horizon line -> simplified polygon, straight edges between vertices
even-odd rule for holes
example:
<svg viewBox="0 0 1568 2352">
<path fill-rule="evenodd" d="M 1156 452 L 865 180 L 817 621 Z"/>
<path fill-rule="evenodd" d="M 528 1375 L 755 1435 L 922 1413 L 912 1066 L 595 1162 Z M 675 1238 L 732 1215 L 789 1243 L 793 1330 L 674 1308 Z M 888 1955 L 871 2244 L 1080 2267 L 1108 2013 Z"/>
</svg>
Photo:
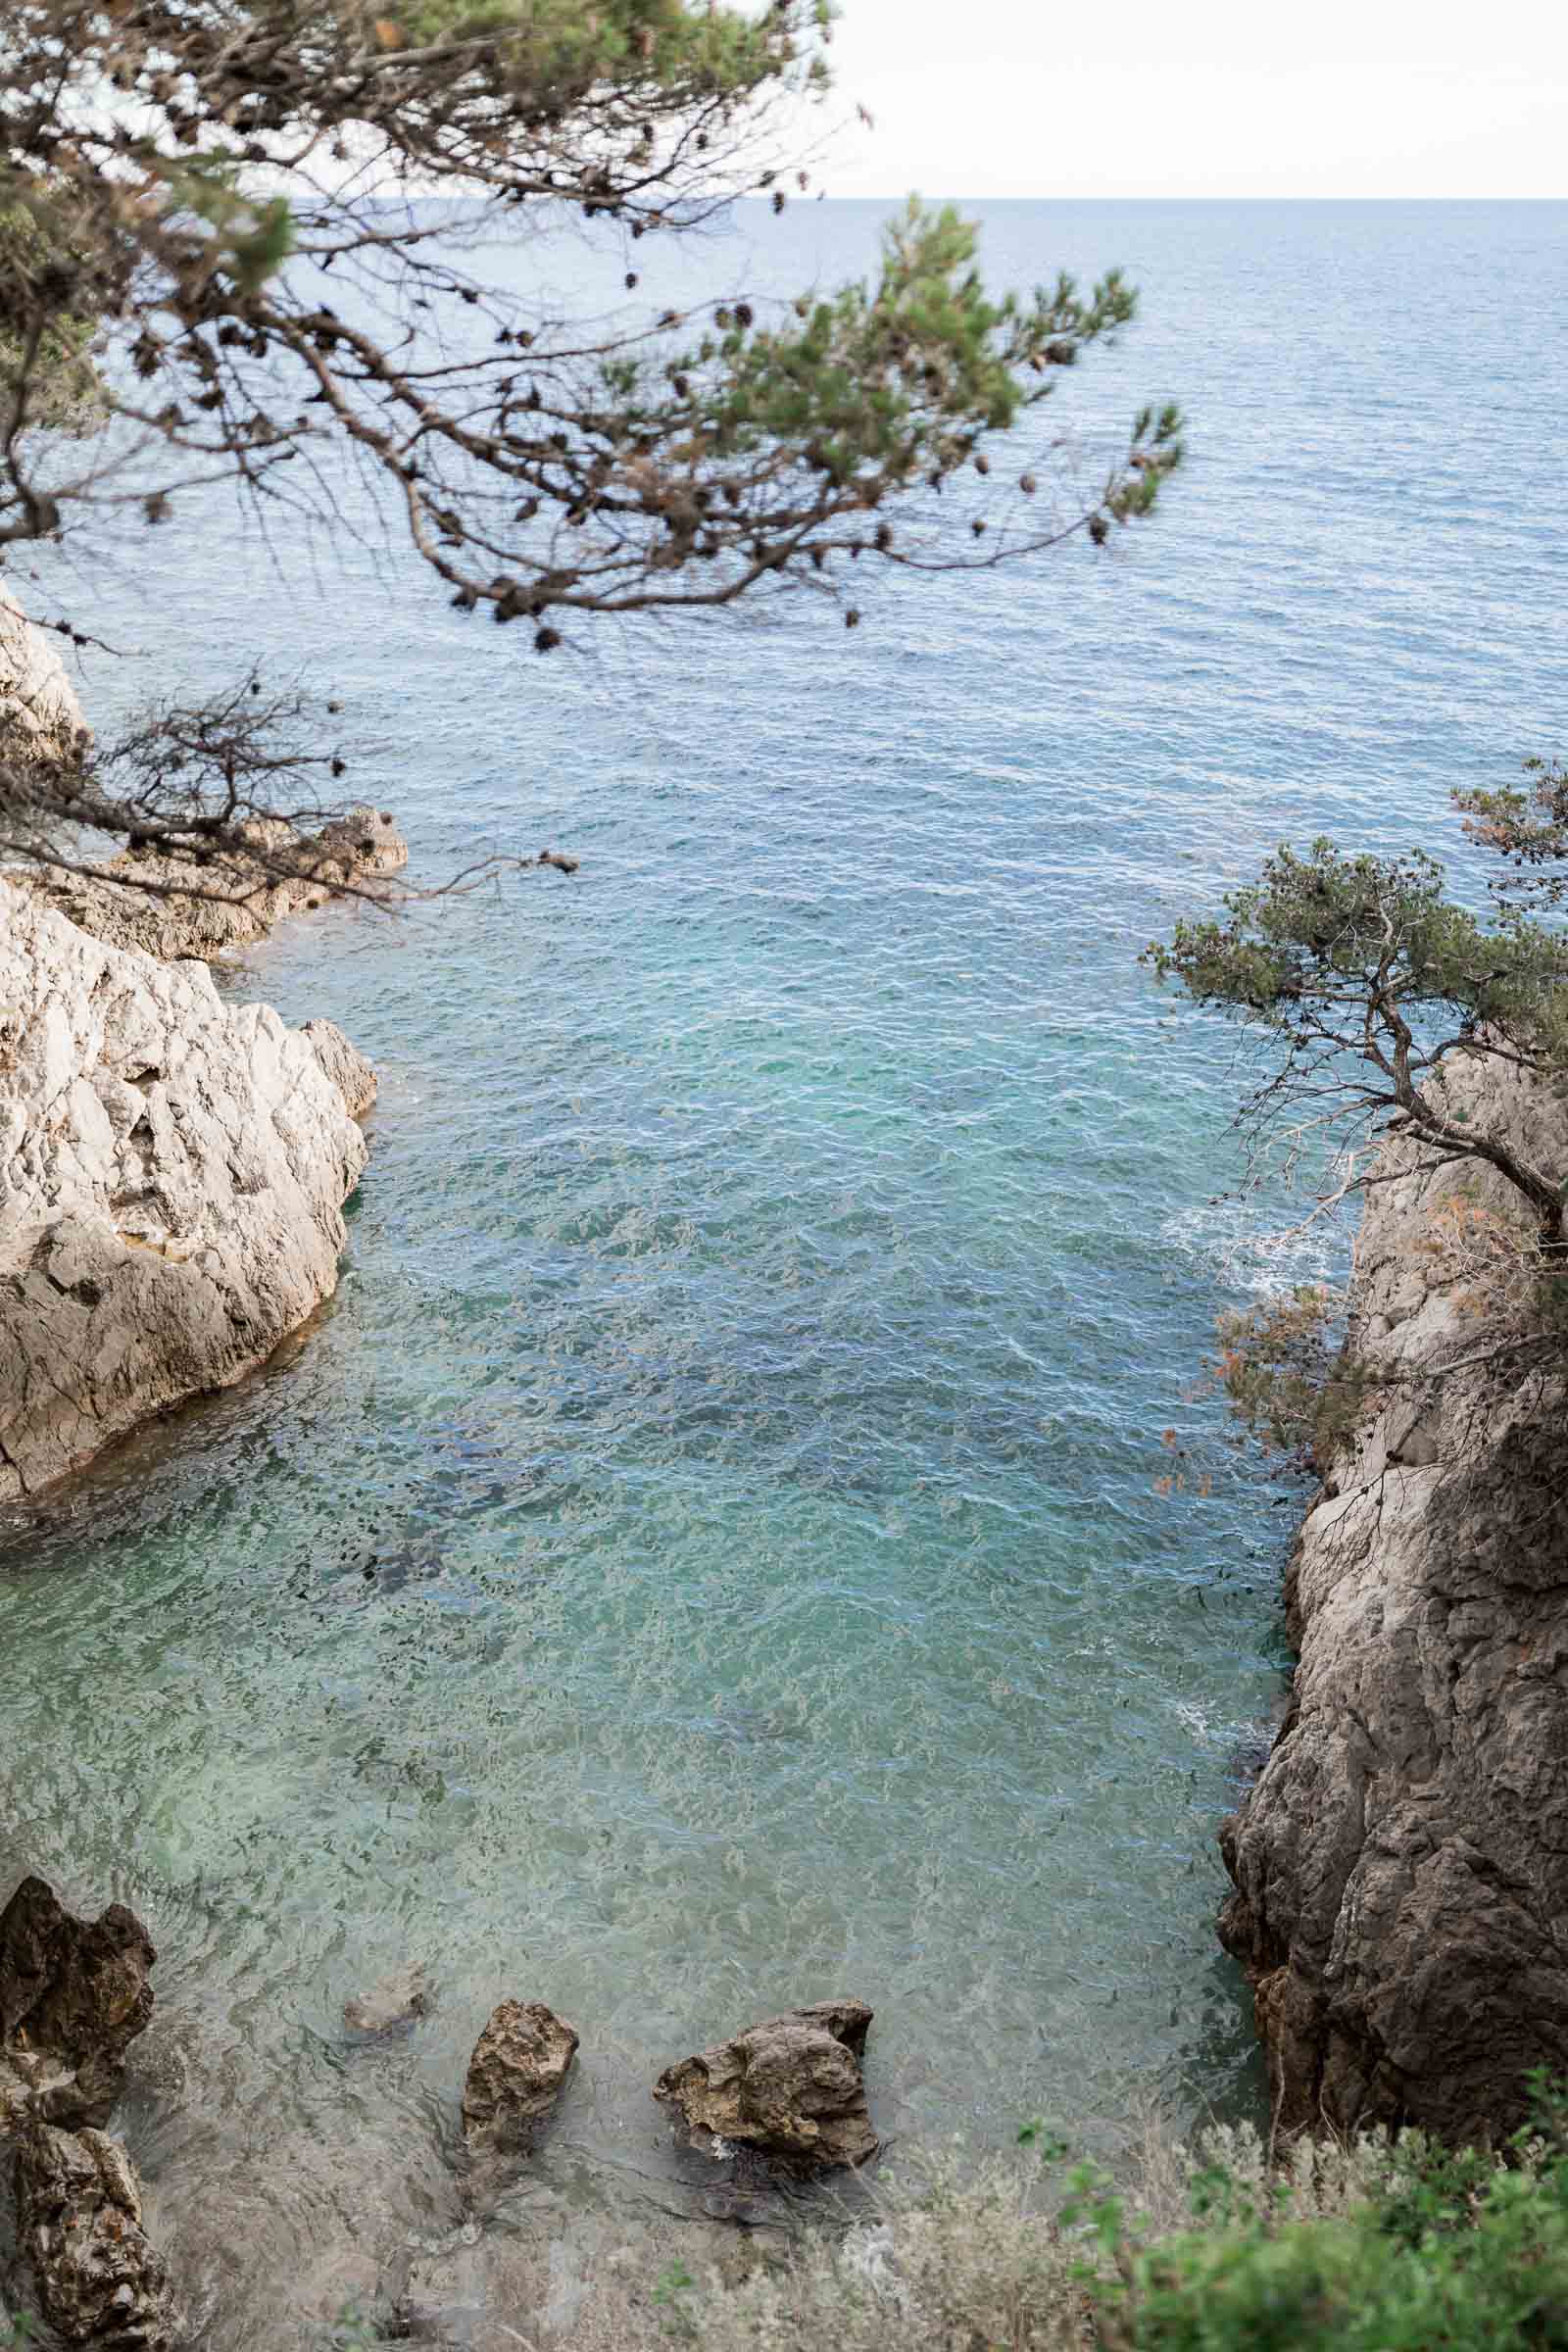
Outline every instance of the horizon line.
<svg viewBox="0 0 1568 2352">
<path fill-rule="evenodd" d="M 1398 205 L 1403 204 L 1568 207 L 1568 193 L 1556 196 L 1529 195 L 1425 194 L 1376 195 L 1310 192 L 1210 193 L 1176 191 L 1114 195 L 1102 191 L 917 191 L 924 201 L 940 203 L 1016 202 L 1025 203 L 1139 203 Z M 912 191 L 907 185 L 897 189 L 840 194 L 825 190 L 813 196 L 792 198 L 789 210 L 798 211 L 816 203 L 903 203 Z M 747 192 L 731 201 L 768 206 L 772 198 L 760 192 Z"/>
</svg>

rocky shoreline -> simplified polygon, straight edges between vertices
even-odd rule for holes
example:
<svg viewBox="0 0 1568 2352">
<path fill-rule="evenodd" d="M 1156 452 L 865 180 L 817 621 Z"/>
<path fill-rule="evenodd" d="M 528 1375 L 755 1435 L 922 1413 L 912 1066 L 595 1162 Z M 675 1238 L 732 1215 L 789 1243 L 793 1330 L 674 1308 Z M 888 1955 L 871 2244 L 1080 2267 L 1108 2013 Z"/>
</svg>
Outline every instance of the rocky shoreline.
<svg viewBox="0 0 1568 2352">
<path fill-rule="evenodd" d="M 126 854 L 87 873 L 0 875 L 0 1504 L 18 1500 L 78 1468 L 149 1418 L 255 1370 L 335 1289 L 345 1234 L 341 1210 L 366 1166 L 367 1144 L 356 1123 L 375 1101 L 375 1072 L 339 1029 L 321 1020 L 291 1031 L 269 1006 L 231 1004 L 219 993 L 206 959 L 262 935 L 278 917 L 335 895 L 374 889 L 407 860 L 407 848 L 389 813 L 362 807 L 314 837 L 293 839 L 285 826 L 256 827 L 256 871 L 226 876 L 233 898 L 205 896 L 197 868 Z M 83 734 L 82 714 L 58 658 L 9 596 L 0 601 L 0 709 L 25 741 L 59 749 Z"/>
<path fill-rule="evenodd" d="M 248 852 L 215 870 L 175 857 L 126 851 L 86 871 L 14 874 L 12 883 L 107 945 L 146 955 L 157 960 L 212 960 L 260 939 L 287 915 L 321 908 L 331 898 L 384 896 L 389 877 L 407 865 L 408 846 L 389 812 L 361 805 L 309 835 L 277 819 L 253 821 L 246 829 Z"/>
<path fill-rule="evenodd" d="M 140 2181 L 125 2147 L 108 2132 L 125 2077 L 127 2050 L 152 2020 L 155 1945 L 141 1921 L 118 1902 L 92 1922 L 73 1917 L 42 1879 L 26 1877 L 0 1910 L 0 2150 L 16 2198 L 12 2249 L 0 2244 L 0 2328 L 12 2312 L 43 2317 L 63 2341 L 112 2352 L 170 2352 L 191 2332 L 191 2312 L 167 2260 L 145 2230 Z M 541 2002 L 507 1998 L 493 2010 L 472 2051 L 462 2091 L 462 2197 L 468 2219 L 451 2248 L 395 2258 L 381 2279 L 380 2316 L 398 2339 L 473 2344 L 505 2341 L 505 2266 L 491 2278 L 484 2223 L 554 2119 L 581 2042 L 578 2031 Z M 718 2164 L 744 2153 L 763 2171 L 794 2179 L 864 2165 L 880 2146 L 867 2107 L 861 2062 L 872 2010 L 856 2001 L 825 2002 L 767 2019 L 665 2070 L 652 2087 L 653 2099 L 676 2111 L 687 2145 Z M 405 2036 L 429 2013 L 436 1989 L 418 1965 L 344 2005 L 344 2030 L 352 2044 Z"/>
<path fill-rule="evenodd" d="M 347 1066 L 347 1042 L 332 1031 L 293 1032 L 266 1005 L 225 1004 L 204 964 L 169 964 L 107 947 L 0 880 L 0 1501 L 13 1501 L 84 1465 L 111 1443 L 170 1406 L 232 1383 L 257 1366 L 334 1290 L 346 1235 L 340 1210 L 364 1169 L 368 1149 L 329 1063 Z"/>
<path fill-rule="evenodd" d="M 1291 1635 L 1299 1657 L 1289 1713 L 1255 1788 L 1221 1836 L 1235 1888 L 1221 1916 L 1221 1937 L 1250 1976 L 1282 2130 L 1419 2125 L 1450 2141 L 1494 2142 L 1525 2120 L 1530 2070 L 1568 2071 L 1568 1382 L 1494 1351 L 1458 1280 L 1444 1280 L 1431 1249 L 1434 1215 L 1458 1200 L 1505 1220 L 1516 1213 L 1503 1181 L 1471 1161 L 1421 1174 L 1404 1145 L 1386 1152 L 1356 1241 L 1350 1295 L 1350 1349 L 1388 1384 L 1338 1446 L 1297 1543 L 1286 1586 Z M 1568 1146 L 1565 1104 L 1491 1062 L 1472 1059 L 1450 1083 L 1462 1109 L 1520 1138 L 1551 1132 L 1557 1165 Z"/>
<path fill-rule="evenodd" d="M 1524 2118 L 1530 2070 L 1568 2072 L 1568 1940 L 1562 1904 L 1568 1815 L 1568 1383 L 1481 1348 L 1458 1283 L 1436 1278 L 1427 1242 L 1434 1213 L 1461 1193 L 1505 1216 L 1507 1188 L 1472 1165 L 1424 1174 L 1394 1145 L 1368 1197 L 1353 1261 L 1350 1339 L 1355 1357 L 1387 1382 L 1335 1448 L 1291 1558 L 1286 1602 L 1298 1663 L 1289 1712 L 1255 1786 L 1221 1837 L 1233 1887 L 1219 1931 L 1250 1981 L 1281 2131 L 1421 2125 L 1448 2140 L 1495 2141 Z M 297 872 L 281 836 L 258 832 L 255 882 L 235 900 L 214 902 L 191 870 L 126 856 L 83 876 L 0 876 L 0 1503 L 24 1500 L 156 1414 L 256 1368 L 336 1287 L 345 1202 L 364 1170 L 374 1071 L 329 1021 L 290 1029 L 266 1005 L 230 1004 L 205 961 L 327 897 L 374 887 L 407 858 L 391 816 L 363 808 L 301 846 Z M 876 2149 L 858 2064 L 870 2012 L 844 2002 L 764 2022 L 666 2070 L 653 2095 L 677 2109 L 691 2146 L 757 2149 L 774 2163 L 859 2165 Z M 85 2096 L 81 2062 L 0 2094 L 0 2128 L 20 2134 L 17 2228 L 34 2269 L 65 2236 L 132 2249 L 151 2311 L 168 2285 L 143 2238 L 135 2178 L 102 2131 L 114 2099 Z M 549 2116 L 574 2059 L 577 2032 L 534 2003 L 498 2009 L 476 2048 L 462 2111 L 470 2154 L 510 2151 Z M 59 661 L 8 600 L 0 604 L 0 703 L 45 743 L 74 739 L 82 722 Z M 1459 1079 L 1478 1117 L 1536 1135 L 1554 1124 L 1554 1157 L 1568 1156 L 1568 1108 L 1478 1060 Z M 425 1992 L 392 2000 L 376 1990 L 344 2023 L 369 2038 L 416 2025 Z M 437 2281 L 413 2277 L 407 2299 L 438 2305 Z M 159 2342 L 157 2316 L 126 2341 Z M 0 2010 L 0 2043 L 25 2026 Z"/>
</svg>

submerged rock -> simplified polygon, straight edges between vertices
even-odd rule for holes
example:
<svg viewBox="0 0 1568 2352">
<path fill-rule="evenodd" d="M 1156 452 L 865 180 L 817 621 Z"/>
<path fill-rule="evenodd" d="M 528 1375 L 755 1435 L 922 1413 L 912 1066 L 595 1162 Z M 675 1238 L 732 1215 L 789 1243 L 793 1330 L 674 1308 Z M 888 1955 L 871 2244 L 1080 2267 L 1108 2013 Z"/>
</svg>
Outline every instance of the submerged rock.
<svg viewBox="0 0 1568 2352">
<path fill-rule="evenodd" d="M 463 2102 L 463 2130 L 471 2151 L 524 2147 L 558 2100 L 580 2040 L 576 2030 L 542 2003 L 508 2000 L 498 2005 L 475 2045 L 466 2079 Z"/>
<path fill-rule="evenodd" d="M 380 1979 L 364 1994 L 350 1997 L 343 2005 L 343 2023 L 351 2033 L 368 2037 L 381 2037 L 412 2029 L 415 2024 L 429 2013 L 433 2005 L 433 1990 L 423 1962 L 415 1962 Z"/>
<path fill-rule="evenodd" d="M 365 1167 L 367 1145 L 308 1041 L 265 1005 L 225 1004 L 202 964 L 168 964 L 111 948 L 0 880 L 0 1503 L 29 1493 L 82 1464 L 118 1437 L 171 1404 L 231 1383 L 263 1361 L 334 1290 L 345 1235 L 340 1206 Z"/>
<path fill-rule="evenodd" d="M 111 1904 L 95 1922 L 82 1921 L 66 1910 L 44 1880 L 29 1876 L 19 1885 L 0 1917 L 0 2053 L 11 2082 L 0 2081 L 0 2121 L 29 2110 L 57 2124 L 101 2126 L 107 2122 L 122 2082 L 125 2050 L 151 2020 L 154 1997 L 148 1976 L 157 1952 L 142 1923 L 124 1905 Z"/>
<path fill-rule="evenodd" d="M 69 2344 L 90 2344 L 108 2352 L 168 2352 L 177 2334 L 166 2264 L 143 2230 L 141 2199 L 134 2171 L 122 2149 L 97 2130 L 69 2132 L 32 2120 L 19 2138 L 16 2162 L 19 2251 L 27 2265 L 41 2314 Z"/>
<path fill-rule="evenodd" d="M 389 813 L 363 805 L 312 835 L 301 834 L 281 819 L 257 819 L 245 828 L 249 853 L 202 866 L 177 857 L 127 850 L 86 873 L 16 872 L 11 880 L 103 942 L 164 960 L 213 958 L 264 937 L 280 918 L 347 894 L 373 895 L 376 883 L 407 864 L 408 845 Z"/>
<path fill-rule="evenodd" d="M 664 2071 L 654 2087 L 654 2098 L 678 2108 L 697 2147 L 710 2146 L 712 2140 L 747 2146 L 774 2158 L 814 2167 L 852 2167 L 867 2161 L 879 2144 L 868 2113 L 861 2067 L 872 2009 L 855 2001 L 829 2002 L 799 2009 L 763 2022 Z"/>
<path fill-rule="evenodd" d="M 499 2352 L 503 2333 L 491 2316 L 492 2286 L 488 2249 L 473 2231 L 437 2251 L 418 2254 L 410 2265 L 405 2284 L 393 2307 L 396 2330 L 401 2339 L 446 2347 L 464 2346 L 466 2352 L 486 2352 L 493 2342 Z"/>
<path fill-rule="evenodd" d="M 1452 2141 L 1495 2140 L 1526 2119 L 1528 2071 L 1568 2072 L 1568 1947 L 1561 1932 L 1568 1817 L 1568 1391 L 1559 1364 L 1522 1374 L 1518 1356 L 1490 1354 L 1488 1329 L 1466 1310 L 1466 1283 L 1439 1283 L 1430 1247 L 1433 1214 L 1463 1189 L 1468 1213 L 1518 1214 L 1505 1184 L 1470 1159 L 1423 1174 L 1407 1145 L 1390 1145 L 1357 1238 L 1350 1292 L 1353 1353 L 1392 1376 L 1337 1448 L 1301 1532 L 1288 1577 L 1289 1625 L 1299 1655 L 1290 1711 L 1254 1789 L 1221 1834 L 1234 1887 L 1219 1932 L 1250 1977 L 1280 2122 L 1286 2129 L 1418 2124 Z M 1512 1130 L 1543 1165 L 1568 1161 L 1568 1112 L 1493 1062 L 1464 1063 L 1448 1081 L 1450 1099 L 1468 1119 Z"/>
</svg>

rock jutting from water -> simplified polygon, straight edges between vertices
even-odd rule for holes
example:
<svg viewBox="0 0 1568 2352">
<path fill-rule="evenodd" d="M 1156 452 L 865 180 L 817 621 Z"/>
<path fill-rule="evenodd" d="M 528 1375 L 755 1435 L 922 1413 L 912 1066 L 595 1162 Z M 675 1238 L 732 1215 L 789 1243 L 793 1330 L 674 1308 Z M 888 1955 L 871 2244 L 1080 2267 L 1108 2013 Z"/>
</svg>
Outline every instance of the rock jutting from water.
<svg viewBox="0 0 1568 2352">
<path fill-rule="evenodd" d="M 757 2025 L 663 2071 L 654 2088 L 654 2098 L 678 2109 L 694 2146 L 718 2153 L 740 2145 L 792 2165 L 827 2168 L 859 2166 L 875 2153 L 879 2142 L 868 2113 L 862 2071 L 864 2044 L 874 2012 L 861 2002 L 829 2001 L 791 2011 Z"/>
<path fill-rule="evenodd" d="M 484 2028 L 469 2061 L 463 2096 L 463 2129 L 469 2150 L 476 2152 L 524 2148 L 557 2103 L 581 2039 L 575 2029 L 542 2003 L 506 2000 L 498 2005 Z"/>
<path fill-rule="evenodd" d="M 157 1953 L 145 1927 L 125 1906 L 112 1903 L 96 1921 L 84 1921 L 67 1911 L 46 1882 L 30 1875 L 20 1883 L 0 1915 L 0 2130 L 24 2113 L 70 2127 L 106 2125 L 121 2089 L 126 2047 L 145 2030 L 154 2008 L 149 1974 Z"/>
<path fill-rule="evenodd" d="M 93 2345 L 97 2352 L 169 2352 L 179 2331 L 166 2263 L 144 2232 L 139 2182 L 123 2150 L 99 2130 L 69 2132 L 32 2119 L 19 2132 L 15 2159 L 19 2252 L 39 2310 L 66 2343 Z"/>
<path fill-rule="evenodd" d="M 1505 1182 L 1468 1159 L 1423 1174 L 1411 1146 L 1393 1143 L 1368 1198 L 1353 1260 L 1349 1339 L 1354 1357 L 1388 1382 L 1337 1449 L 1301 1532 L 1287 1579 L 1290 1627 L 1299 1657 L 1289 1713 L 1255 1788 L 1221 1835 L 1235 1888 L 1221 1916 L 1221 1937 L 1250 1975 L 1283 2128 L 1418 2124 L 1452 2141 L 1494 2141 L 1525 2120 L 1530 2069 L 1568 2073 L 1568 1951 L 1561 1932 L 1568 1833 L 1568 1390 L 1561 1364 L 1497 1350 L 1496 1334 L 1466 1310 L 1465 1283 L 1435 1279 L 1433 1216 L 1455 1211 L 1519 1220 Z M 1453 1071 L 1449 1100 L 1476 1124 L 1509 1129 L 1539 1162 L 1568 1161 L 1568 1110 L 1495 1062 L 1474 1059 Z"/>
<path fill-rule="evenodd" d="M 37 2308 L 68 2344 L 89 2343 L 108 2352 L 165 2352 L 177 2331 L 166 2266 L 144 2232 L 139 2184 L 126 2153 L 102 2131 L 121 2092 L 127 2045 L 146 2029 L 154 2004 L 149 1973 L 157 1953 L 144 1926 L 125 1906 L 111 1903 L 95 1922 L 70 1914 L 44 1880 L 27 1876 L 0 1913 L 0 2143 L 8 2142 L 15 2175 L 18 2262 L 24 2309 Z"/>
<path fill-rule="evenodd" d="M 351 1118 L 362 1119 L 374 1105 L 378 1090 L 377 1073 L 368 1057 L 361 1053 L 334 1022 L 318 1016 L 301 1024 L 300 1035 L 307 1040 L 321 1069 L 340 1093 Z"/>
<path fill-rule="evenodd" d="M 261 1363 L 335 1288 L 345 1234 L 340 1208 L 365 1168 L 367 1144 L 311 1042 L 264 1005 L 225 1003 L 206 968 L 113 949 L 0 880 L 0 1501 L 13 1500 L 82 1465 L 111 1442 L 165 1408 L 233 1382 Z"/>
</svg>

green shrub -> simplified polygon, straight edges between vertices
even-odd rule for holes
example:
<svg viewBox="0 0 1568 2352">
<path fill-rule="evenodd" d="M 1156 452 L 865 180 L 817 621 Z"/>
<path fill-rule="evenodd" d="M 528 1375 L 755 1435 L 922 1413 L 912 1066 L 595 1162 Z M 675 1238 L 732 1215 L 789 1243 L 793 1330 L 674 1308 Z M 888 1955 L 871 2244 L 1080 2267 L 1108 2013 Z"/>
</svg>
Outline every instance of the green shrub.
<svg viewBox="0 0 1568 2352">
<path fill-rule="evenodd" d="M 1418 2134 L 1406 2134 L 1387 2149 L 1364 2148 L 1360 2197 L 1315 2200 L 1305 2183 L 1220 2160 L 1192 2175 L 1193 2227 L 1151 2234 L 1122 2224 L 1118 2202 L 1103 2194 L 1092 2208 L 1110 2257 L 1090 2279 L 1095 2343 L 1107 2352 L 1568 2352 L 1568 2162 L 1557 2110 L 1547 2107 L 1536 2132 L 1517 2140 L 1503 2158 L 1441 2150 Z"/>
</svg>

